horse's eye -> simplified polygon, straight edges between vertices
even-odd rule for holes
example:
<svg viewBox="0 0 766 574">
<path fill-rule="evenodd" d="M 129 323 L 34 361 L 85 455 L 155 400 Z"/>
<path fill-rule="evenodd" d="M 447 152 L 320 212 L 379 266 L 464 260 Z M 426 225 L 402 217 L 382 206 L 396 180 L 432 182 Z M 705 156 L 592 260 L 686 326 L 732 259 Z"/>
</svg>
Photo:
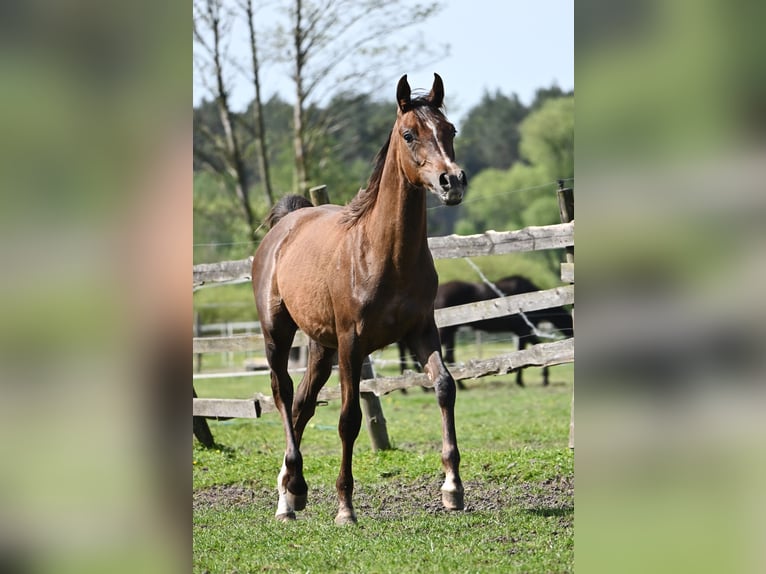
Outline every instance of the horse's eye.
<svg viewBox="0 0 766 574">
<path fill-rule="evenodd" d="M 410 143 L 414 141 L 414 137 L 412 133 L 410 131 L 406 131 L 403 133 L 403 137 L 407 143 Z"/>
</svg>

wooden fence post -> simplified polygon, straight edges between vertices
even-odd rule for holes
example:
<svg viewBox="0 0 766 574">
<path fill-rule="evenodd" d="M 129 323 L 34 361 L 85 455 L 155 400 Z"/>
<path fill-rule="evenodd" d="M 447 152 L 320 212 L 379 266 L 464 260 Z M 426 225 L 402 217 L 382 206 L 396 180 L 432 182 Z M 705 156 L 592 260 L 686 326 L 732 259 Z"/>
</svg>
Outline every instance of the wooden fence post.
<svg viewBox="0 0 766 574">
<path fill-rule="evenodd" d="M 201 326 L 202 326 L 200 314 L 198 311 L 195 311 L 194 316 L 194 337 L 201 337 Z M 196 368 L 197 372 L 201 372 L 202 366 L 202 353 L 198 353 L 196 356 L 197 367 Z"/>
<path fill-rule="evenodd" d="M 371 392 L 360 392 L 361 404 L 372 446 L 373 451 L 391 449 L 386 423 L 382 409 L 382 405 L 378 396 Z M 321 205 L 329 203 L 329 194 L 325 185 L 313 187 L 309 191 L 313 205 Z M 374 371 L 369 356 L 363 360 L 361 379 L 375 379 Z"/>
<path fill-rule="evenodd" d="M 574 220 L 574 196 L 572 188 L 564 188 L 564 181 L 559 179 L 559 186 L 557 193 L 561 222 L 568 223 Z M 574 284 L 574 246 L 566 247 L 566 264 L 562 264 L 562 279 Z M 574 412 L 574 381 L 573 386 L 570 413 L 569 442 L 568 443 L 570 449 L 574 449 L 574 431 L 575 427 Z M 574 327 L 574 305 L 572 311 L 573 329 Z"/>
<path fill-rule="evenodd" d="M 312 203 L 316 206 L 330 203 L 329 196 L 326 185 L 320 185 L 309 189 L 310 198 Z"/>
<path fill-rule="evenodd" d="M 193 416 L 193 433 L 202 445 L 208 448 L 212 448 L 215 444 L 213 436 L 205 417 L 199 416 Z M 197 398 L 196 391 L 193 386 L 193 398 Z"/>
<path fill-rule="evenodd" d="M 366 422 L 366 426 L 369 434 L 373 451 L 386 450 L 390 450 L 391 447 L 387 431 L 387 427 L 379 397 L 371 392 L 361 392 L 360 396 L 362 400 L 361 405 Z M 369 356 L 363 361 L 361 379 L 375 379 L 374 370 Z"/>
</svg>

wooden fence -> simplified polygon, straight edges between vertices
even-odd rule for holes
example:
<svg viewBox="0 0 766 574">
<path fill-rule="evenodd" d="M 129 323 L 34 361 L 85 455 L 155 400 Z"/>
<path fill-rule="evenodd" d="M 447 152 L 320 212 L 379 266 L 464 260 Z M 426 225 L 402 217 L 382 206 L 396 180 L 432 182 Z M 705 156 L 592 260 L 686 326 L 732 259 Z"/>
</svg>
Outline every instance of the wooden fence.
<svg viewBox="0 0 766 574">
<path fill-rule="evenodd" d="M 573 249 L 574 243 L 574 221 L 565 223 L 504 232 L 487 231 L 481 234 L 466 236 L 454 235 L 428 238 L 429 247 L 435 259 L 472 257 L 563 248 Z M 441 327 L 575 303 L 573 284 L 555 288 L 436 310 L 435 317 L 437 325 Z M 574 338 L 538 344 L 530 348 L 499 355 L 490 359 L 474 360 L 449 368 L 456 381 L 494 375 L 502 375 L 526 366 L 550 366 L 574 361 Z M 250 399 L 193 399 L 193 416 L 218 417 L 256 417 L 275 410 L 271 397 L 259 394 Z M 193 288 L 250 281 L 252 257 L 242 260 L 196 265 L 193 269 Z M 263 338 L 258 333 L 223 337 L 193 338 L 193 354 L 203 353 L 263 350 Z M 424 374 L 409 372 L 401 376 L 367 378 L 361 381 L 361 391 L 382 395 L 397 389 L 432 385 Z M 319 400 L 334 400 L 340 396 L 339 388 L 325 387 L 320 393 Z M 562 264 L 562 281 L 574 282 L 573 261 Z M 305 335 L 299 332 L 294 342 L 295 346 L 305 345 Z"/>
</svg>

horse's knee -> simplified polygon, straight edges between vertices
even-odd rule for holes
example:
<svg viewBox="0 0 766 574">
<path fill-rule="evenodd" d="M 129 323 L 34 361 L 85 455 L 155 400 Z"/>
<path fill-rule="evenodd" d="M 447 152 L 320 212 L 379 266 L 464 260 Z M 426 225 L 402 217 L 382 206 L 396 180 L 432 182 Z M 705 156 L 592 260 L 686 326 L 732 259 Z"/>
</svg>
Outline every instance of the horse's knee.
<svg viewBox="0 0 766 574">
<path fill-rule="evenodd" d="M 436 379 L 434 386 L 438 402 L 441 407 L 449 407 L 454 406 L 456 391 L 456 384 L 454 378 L 449 374 L 444 374 Z"/>
<path fill-rule="evenodd" d="M 361 407 L 357 404 L 341 411 L 338 428 L 341 438 L 349 438 L 353 440 L 357 437 L 361 429 L 362 417 Z"/>
</svg>

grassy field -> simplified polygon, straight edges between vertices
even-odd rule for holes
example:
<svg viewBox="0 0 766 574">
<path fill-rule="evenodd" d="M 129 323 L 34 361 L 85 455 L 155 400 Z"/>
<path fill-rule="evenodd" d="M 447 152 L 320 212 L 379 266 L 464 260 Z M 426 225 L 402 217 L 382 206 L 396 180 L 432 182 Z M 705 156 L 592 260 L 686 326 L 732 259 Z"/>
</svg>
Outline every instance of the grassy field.
<svg viewBox="0 0 766 574">
<path fill-rule="evenodd" d="M 467 389 L 458 393 L 456 409 L 458 439 L 462 457 L 461 471 L 466 493 L 466 510 L 451 513 L 441 509 L 440 416 L 433 394 L 414 389 L 405 394 L 395 392 L 381 398 L 393 450 L 373 453 L 364 427 L 354 449 L 355 505 L 360 523 L 351 527 L 337 527 L 333 521 L 337 507 L 334 485 L 340 462 L 340 442 L 337 434 L 338 402 L 320 407 L 305 434 L 303 444 L 305 476 L 309 485 L 309 504 L 293 524 L 276 522 L 276 477 L 285 445 L 279 416 L 267 413 L 262 419 L 210 422 L 219 448 L 208 450 L 194 444 L 193 457 L 194 510 L 193 529 L 194 571 L 215 573 L 244 572 L 382 573 L 421 572 L 569 572 L 573 570 L 573 455 L 567 446 L 573 365 L 551 367 L 551 386 L 541 387 L 539 368 L 525 372 L 526 388 L 516 387 L 513 375 L 467 381 Z M 246 397 L 257 391 L 269 393 L 267 377 L 195 381 L 199 396 Z M 206 359 L 207 368 L 217 369 L 216 359 Z M 395 349 L 389 349 L 381 357 L 395 357 Z M 483 347 L 484 356 L 491 356 L 492 346 Z M 383 374 L 394 366 L 378 369 Z M 333 377 L 327 385 L 338 384 Z"/>
</svg>

